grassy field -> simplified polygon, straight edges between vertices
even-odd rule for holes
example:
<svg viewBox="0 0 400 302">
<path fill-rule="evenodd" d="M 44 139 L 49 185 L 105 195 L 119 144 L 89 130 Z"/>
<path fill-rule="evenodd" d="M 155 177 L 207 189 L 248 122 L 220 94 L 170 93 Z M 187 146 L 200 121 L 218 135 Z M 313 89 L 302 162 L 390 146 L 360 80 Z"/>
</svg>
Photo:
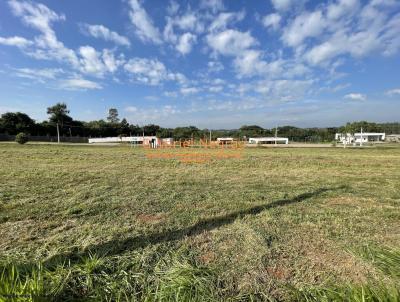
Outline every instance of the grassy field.
<svg viewBox="0 0 400 302">
<path fill-rule="evenodd" d="M 143 150 L 126 147 L 0 144 L 0 299 L 62 300 L 85 299 L 117 301 L 233 301 L 298 300 L 319 301 L 323 300 L 368 301 L 374 297 L 380 297 L 381 301 L 400 301 L 400 148 L 341 149 L 337 148 L 260 149 L 254 148 L 236 151 L 205 150 Z"/>
</svg>

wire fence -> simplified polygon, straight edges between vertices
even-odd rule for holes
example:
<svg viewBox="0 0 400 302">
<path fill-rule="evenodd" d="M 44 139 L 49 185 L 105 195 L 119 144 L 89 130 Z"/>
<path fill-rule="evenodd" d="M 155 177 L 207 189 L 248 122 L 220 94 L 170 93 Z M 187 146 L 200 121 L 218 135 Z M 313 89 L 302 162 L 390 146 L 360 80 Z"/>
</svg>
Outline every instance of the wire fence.
<svg viewBox="0 0 400 302">
<path fill-rule="evenodd" d="M 75 143 L 88 143 L 88 138 L 86 137 L 78 137 L 60 136 L 60 142 Z M 57 136 L 28 136 L 29 141 L 44 142 L 57 142 Z M 1 134 L 0 135 L 0 141 L 15 141 L 15 135 Z"/>
</svg>

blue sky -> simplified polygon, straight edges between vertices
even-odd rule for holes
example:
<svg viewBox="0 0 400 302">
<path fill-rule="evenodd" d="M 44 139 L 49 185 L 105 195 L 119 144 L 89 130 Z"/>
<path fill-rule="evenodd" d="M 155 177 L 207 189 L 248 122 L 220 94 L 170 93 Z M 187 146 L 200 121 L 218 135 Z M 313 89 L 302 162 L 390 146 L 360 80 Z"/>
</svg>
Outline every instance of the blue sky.
<svg viewBox="0 0 400 302">
<path fill-rule="evenodd" d="M 152 0 L 40 1 L 9 0 L 0 2 L 0 114 L 9 111 L 21 111 L 40 121 L 46 119 L 46 107 L 57 102 L 67 102 L 74 119 L 87 120 L 105 118 L 109 108 L 114 107 L 132 123 L 141 125 L 151 123 L 171 127 L 185 125 L 193 125 L 203 128 L 236 128 L 244 124 L 258 124 L 265 127 L 278 125 L 315 126 L 337 126 L 351 120 L 400 121 L 400 0 L 334 0 L 330 1 L 284 0 L 237 1 L 217 0 L 181 1 Z"/>
</svg>

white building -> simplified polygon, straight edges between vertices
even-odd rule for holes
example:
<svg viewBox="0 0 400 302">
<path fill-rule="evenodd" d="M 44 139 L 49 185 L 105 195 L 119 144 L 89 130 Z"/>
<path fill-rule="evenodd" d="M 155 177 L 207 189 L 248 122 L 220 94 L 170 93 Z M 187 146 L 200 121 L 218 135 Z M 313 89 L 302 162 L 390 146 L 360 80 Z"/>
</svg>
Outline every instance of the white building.
<svg viewBox="0 0 400 302">
<path fill-rule="evenodd" d="M 288 144 L 288 138 L 278 137 L 259 137 L 257 138 L 249 138 L 249 143 L 252 144 Z"/>
<path fill-rule="evenodd" d="M 220 137 L 222 138 L 217 138 L 217 142 L 220 144 L 229 144 L 233 143 L 234 139 L 230 137 Z"/>
<path fill-rule="evenodd" d="M 164 145 L 173 145 L 174 143 L 174 139 L 172 138 L 162 138 L 161 140 L 161 144 Z"/>
<path fill-rule="evenodd" d="M 349 133 L 345 134 L 341 133 L 336 133 L 335 136 L 335 140 L 340 142 L 343 143 L 349 144 L 353 143 L 358 144 L 362 143 L 375 142 L 384 141 L 385 139 L 385 133 L 365 132 L 361 133 L 354 133 L 354 135 L 353 135 Z"/>
<path fill-rule="evenodd" d="M 125 142 L 134 144 L 139 145 L 147 145 L 151 144 L 156 145 L 158 144 L 158 140 L 156 136 L 136 136 L 134 137 L 115 137 L 95 138 L 89 138 L 89 143 L 118 143 Z"/>
</svg>

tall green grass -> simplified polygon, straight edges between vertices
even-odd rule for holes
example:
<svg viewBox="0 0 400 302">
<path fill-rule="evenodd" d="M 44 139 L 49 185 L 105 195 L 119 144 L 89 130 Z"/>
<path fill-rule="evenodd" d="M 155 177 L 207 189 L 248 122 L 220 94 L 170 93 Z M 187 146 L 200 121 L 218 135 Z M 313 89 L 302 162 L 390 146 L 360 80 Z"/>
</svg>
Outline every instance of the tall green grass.
<svg viewBox="0 0 400 302">
<path fill-rule="evenodd" d="M 398 286 L 391 284 L 389 285 L 381 283 L 383 284 L 369 284 L 357 286 L 357 285 L 336 286 L 321 288 L 313 288 L 299 291 L 296 296 L 296 300 L 300 301 L 315 302 L 341 301 L 346 302 L 396 302 L 400 301 L 400 289 Z"/>
<path fill-rule="evenodd" d="M 14 264 L 9 264 L 1 267 L 0 280 L 0 301 L 40 301 L 45 300 L 45 292 L 43 282 L 43 268 L 41 264 L 28 266 L 21 266 Z"/>
<path fill-rule="evenodd" d="M 367 261 L 371 262 L 371 263 L 385 274 L 396 279 L 400 279 L 400 249 L 398 249 L 387 247 L 365 246 L 358 251 L 357 251 L 360 256 Z"/>
<path fill-rule="evenodd" d="M 400 250 L 395 248 L 385 247 L 377 247 L 365 246 L 352 252 L 358 256 L 369 262 L 384 274 L 388 280 L 378 282 L 371 280 L 366 284 L 358 285 L 351 284 L 343 285 L 334 285 L 326 287 L 312 288 L 308 288 L 300 290 L 295 293 L 296 300 L 309 302 L 314 301 L 319 301 L 323 302 L 332 301 L 357 302 L 396 302 L 400 301 Z"/>
<path fill-rule="evenodd" d="M 3 266 L 0 278 L 0 301 L 73 301 L 77 300 L 92 301 L 144 301 L 149 302 L 192 301 L 196 302 L 209 301 L 270 301 L 267 294 L 248 292 L 231 292 L 232 284 L 224 284 L 218 277 L 218 272 L 211 268 L 197 263 L 192 255 L 175 251 L 164 255 L 161 260 L 151 264 L 144 258 L 142 263 L 129 263 L 126 259 L 106 258 L 91 253 L 86 257 L 81 258 L 79 262 L 72 265 L 68 262 L 53 263 L 47 269 L 41 264 L 26 266 L 13 263 Z"/>
<path fill-rule="evenodd" d="M 154 262 L 144 258 L 138 258 L 136 263 L 130 263 L 128 259 L 118 259 L 114 257 L 102 257 L 90 253 L 73 264 L 66 262 L 53 263 L 46 268 L 42 264 L 26 265 L 11 263 L 2 266 L 0 277 L 0 301 L 42 301 L 57 300 L 70 301 L 77 300 L 110 301 L 144 301 L 148 302 L 191 301 L 197 302 L 204 301 L 272 301 L 267 293 L 239 291 L 233 293 L 234 286 L 225 284 L 219 277 L 219 272 L 212 268 L 197 263 L 194 256 L 188 252 L 179 250 L 160 255 L 160 260 Z M 400 301 L 400 263 L 399 250 L 391 248 L 363 247 L 356 253 L 374 266 L 389 278 L 384 282 L 371 280 L 364 284 L 338 284 L 322 287 L 309 287 L 298 290 L 292 290 L 292 294 L 288 296 L 288 300 L 313 302 L 322 301 L 370 302 L 381 301 L 394 302 Z"/>
</svg>

